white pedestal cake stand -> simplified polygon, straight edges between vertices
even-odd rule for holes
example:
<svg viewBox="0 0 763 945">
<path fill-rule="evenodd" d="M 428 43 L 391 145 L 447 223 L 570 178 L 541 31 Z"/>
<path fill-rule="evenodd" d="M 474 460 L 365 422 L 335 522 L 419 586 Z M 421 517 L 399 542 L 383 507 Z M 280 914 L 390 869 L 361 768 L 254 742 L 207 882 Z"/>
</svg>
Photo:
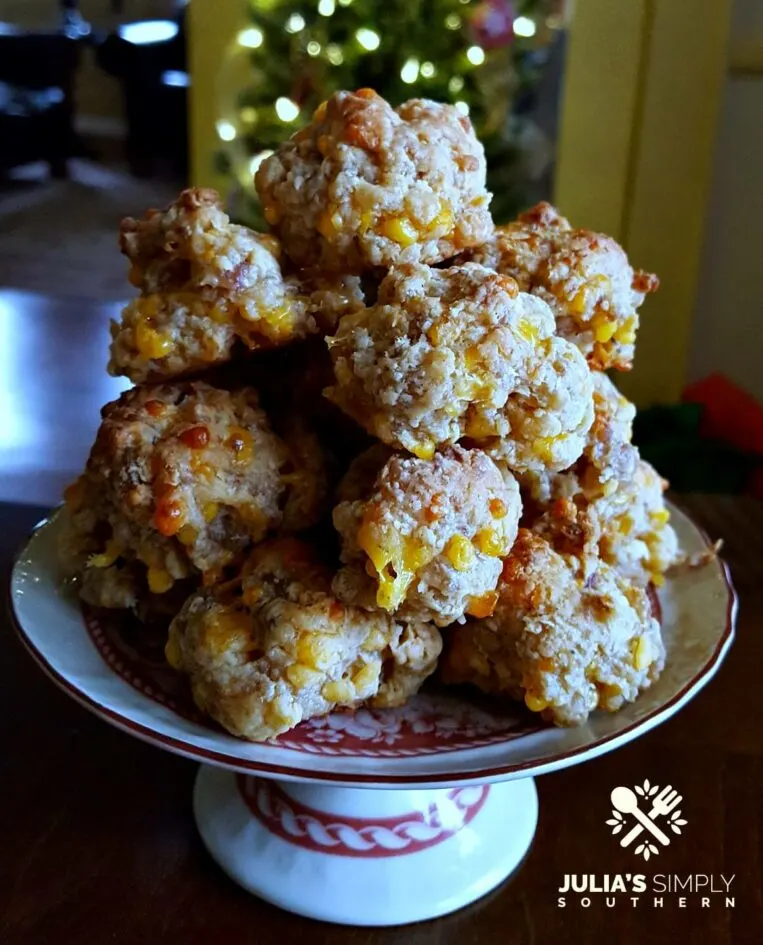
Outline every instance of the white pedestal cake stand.
<svg viewBox="0 0 763 945">
<path fill-rule="evenodd" d="M 668 660 L 660 680 L 634 703 L 615 715 L 595 713 L 585 726 L 565 730 L 544 726 L 522 709 L 486 703 L 463 692 L 421 694 L 403 709 L 336 714 L 304 724 L 271 744 L 251 744 L 236 739 L 198 716 L 179 678 L 162 663 L 160 640 L 141 642 L 135 625 L 115 627 L 115 617 L 83 612 L 60 576 L 55 553 L 61 518 L 55 516 L 37 529 L 16 561 L 10 588 L 12 610 L 21 639 L 44 671 L 73 698 L 114 725 L 146 741 L 201 762 L 194 795 L 195 820 L 208 850 L 226 873 L 247 890 L 287 910 L 318 919 L 354 925 L 392 925 L 418 921 L 451 912 L 490 892 L 517 868 L 528 850 L 536 828 L 538 804 L 533 777 L 581 762 L 621 746 L 674 715 L 715 674 L 733 639 L 736 600 L 723 562 L 679 570 L 659 593 Z M 690 553 L 706 550 L 708 541 L 684 514 L 673 511 L 682 547 Z"/>
</svg>

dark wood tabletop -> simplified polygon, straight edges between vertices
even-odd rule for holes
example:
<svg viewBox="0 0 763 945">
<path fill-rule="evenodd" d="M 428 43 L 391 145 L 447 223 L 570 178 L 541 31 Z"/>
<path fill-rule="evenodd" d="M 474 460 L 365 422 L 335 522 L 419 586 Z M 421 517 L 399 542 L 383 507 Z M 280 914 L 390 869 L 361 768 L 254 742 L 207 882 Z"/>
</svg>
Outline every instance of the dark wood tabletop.
<svg viewBox="0 0 763 945">
<path fill-rule="evenodd" d="M 190 807 L 196 764 L 146 745 L 90 715 L 54 687 L 35 666 L 16 639 L 4 609 L 0 618 L 0 944 L 5 945 L 190 945 L 309 942 L 318 945 L 466 945 L 543 945 L 568 941 L 580 945 L 759 945 L 763 940 L 763 690 L 759 677 L 763 663 L 763 504 L 750 499 L 703 496 L 676 496 L 713 537 L 722 537 L 741 601 L 736 642 L 716 678 L 678 715 L 627 746 L 590 762 L 538 779 L 540 818 L 535 841 L 519 873 L 485 899 L 446 918 L 395 929 L 346 929 L 295 917 L 252 897 L 229 880 L 209 858 L 196 832 Z M 5 588 L 13 554 L 85 457 L 102 402 L 123 386 L 106 379 L 103 368 L 110 310 L 96 306 L 0 291 L 0 575 Z M 635 867 L 632 853 L 617 846 L 606 825 L 611 788 L 644 780 L 676 786 L 684 796 L 685 832 L 652 862 Z M 599 894 L 587 909 L 569 898 L 565 909 L 556 904 L 565 874 L 623 874 L 637 872 L 685 878 L 695 874 L 732 877 L 733 908 L 715 893 L 704 909 L 699 894 L 665 896 L 661 908 L 643 896 L 636 907 L 624 896 L 610 909 Z"/>
</svg>

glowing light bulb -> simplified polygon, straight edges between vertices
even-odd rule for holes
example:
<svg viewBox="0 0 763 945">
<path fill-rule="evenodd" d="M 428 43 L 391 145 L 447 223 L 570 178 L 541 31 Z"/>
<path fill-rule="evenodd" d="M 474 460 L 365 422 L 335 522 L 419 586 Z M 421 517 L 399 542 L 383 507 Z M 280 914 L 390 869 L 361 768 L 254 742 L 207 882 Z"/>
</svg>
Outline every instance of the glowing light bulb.
<svg viewBox="0 0 763 945">
<path fill-rule="evenodd" d="M 251 157 L 249 164 L 249 173 L 253 176 L 266 158 L 273 154 L 273 150 L 264 150 Z"/>
<path fill-rule="evenodd" d="M 485 51 L 480 47 L 475 45 L 468 48 L 466 52 L 466 56 L 469 62 L 475 66 L 480 65 L 485 61 Z"/>
<path fill-rule="evenodd" d="M 445 25 L 447 29 L 452 30 L 458 30 L 461 26 L 461 18 L 458 14 L 452 13 L 445 17 Z"/>
<path fill-rule="evenodd" d="M 275 110 L 279 119 L 284 122 L 292 122 L 298 117 L 300 110 L 299 106 L 289 98 L 283 97 L 279 97 L 275 103 Z"/>
<path fill-rule="evenodd" d="M 262 31 L 255 27 L 243 30 L 239 33 L 237 39 L 239 45 L 248 48 L 258 48 L 263 44 L 264 38 Z"/>
<path fill-rule="evenodd" d="M 448 87 L 449 91 L 454 94 L 459 93 L 463 89 L 464 85 L 464 79 L 460 76 L 454 76 L 449 80 Z"/>
<path fill-rule="evenodd" d="M 354 0 L 338 0 L 339 4 L 344 7 L 350 6 L 353 1 Z"/>
<path fill-rule="evenodd" d="M 241 109 L 240 116 L 243 122 L 249 124 L 256 124 L 258 117 L 257 111 L 254 107 L 248 106 Z"/>
<path fill-rule="evenodd" d="M 344 59 L 343 53 L 340 47 L 335 44 L 329 44 L 326 48 L 326 55 L 332 65 L 339 65 L 343 63 Z"/>
<path fill-rule="evenodd" d="M 309 55 L 314 57 L 319 55 L 321 51 L 321 45 L 316 41 L 310 41 L 307 45 L 307 51 Z"/>
<path fill-rule="evenodd" d="M 411 58 L 406 61 L 401 70 L 400 74 L 402 81 L 408 84 L 413 84 L 418 77 L 419 71 L 419 61 Z"/>
<path fill-rule="evenodd" d="M 455 107 L 463 116 L 468 116 L 470 111 L 469 106 L 465 101 L 460 100 L 455 103 Z"/>
<path fill-rule="evenodd" d="M 328 17 L 332 15 L 335 11 L 335 0 L 320 0 L 318 7 L 318 13 L 323 16 Z"/>
<path fill-rule="evenodd" d="M 519 16 L 513 22 L 513 30 L 516 35 L 524 38 L 528 38 L 534 36 L 536 32 L 536 23 L 531 19 L 524 16 Z"/>
<path fill-rule="evenodd" d="M 360 46 L 367 51 L 373 51 L 379 48 L 381 40 L 377 32 L 367 28 L 361 28 L 356 31 L 355 36 Z"/>
<path fill-rule="evenodd" d="M 433 63 L 427 61 L 422 64 L 420 70 L 422 76 L 426 78 L 430 78 L 434 76 L 436 72 L 436 69 Z"/>
<path fill-rule="evenodd" d="M 304 19 L 299 13 L 293 13 L 288 19 L 285 25 L 286 31 L 290 33 L 297 33 L 304 29 L 306 24 Z"/>
<path fill-rule="evenodd" d="M 220 120 L 216 122 L 216 130 L 221 140 L 228 142 L 234 140 L 236 137 L 236 128 L 230 121 L 224 120 Z"/>
</svg>

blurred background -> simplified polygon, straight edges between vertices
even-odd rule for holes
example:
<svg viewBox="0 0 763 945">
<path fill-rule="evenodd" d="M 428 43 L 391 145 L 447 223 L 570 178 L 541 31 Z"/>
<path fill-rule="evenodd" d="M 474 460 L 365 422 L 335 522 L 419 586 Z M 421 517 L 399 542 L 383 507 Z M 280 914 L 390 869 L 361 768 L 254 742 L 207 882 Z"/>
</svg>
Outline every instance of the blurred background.
<svg viewBox="0 0 763 945">
<path fill-rule="evenodd" d="M 659 273 L 663 287 L 645 304 L 635 371 L 616 381 L 642 407 L 637 434 L 643 450 L 679 489 L 763 493 L 763 373 L 762 290 L 754 257 L 763 242 L 763 211 L 758 169 L 763 165 L 763 8 L 759 0 L 575 0 L 205 0 L 0 0 L 0 500 L 52 502 L 82 462 L 98 420 L 98 407 L 127 385 L 105 375 L 108 323 L 131 293 L 115 238 L 120 219 L 166 203 L 187 183 L 219 188 L 236 220 L 262 227 L 251 175 L 264 157 L 305 122 L 319 102 L 337 88 L 374 87 L 395 103 L 418 95 L 451 102 L 472 120 L 486 147 L 495 218 L 501 222 L 540 199 L 554 200 L 575 225 L 606 231 L 623 243 L 635 265 Z"/>
</svg>

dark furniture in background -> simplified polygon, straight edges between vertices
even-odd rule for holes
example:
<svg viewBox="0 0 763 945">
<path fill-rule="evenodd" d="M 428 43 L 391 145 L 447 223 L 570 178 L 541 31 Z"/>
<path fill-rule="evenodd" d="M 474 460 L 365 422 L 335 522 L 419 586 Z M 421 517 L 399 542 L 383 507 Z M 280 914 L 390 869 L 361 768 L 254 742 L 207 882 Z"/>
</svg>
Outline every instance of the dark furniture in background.
<svg viewBox="0 0 763 945">
<path fill-rule="evenodd" d="M 188 128 L 187 117 L 189 77 L 186 68 L 184 4 L 179 0 L 173 20 L 126 21 L 112 33 L 92 31 L 79 12 L 77 0 L 51 0 L 52 9 L 58 8 L 58 21 L 46 30 L 29 30 L 13 24 L 0 22 L 0 174 L 20 164 L 46 159 L 54 176 L 65 176 L 67 158 L 87 152 L 74 130 L 75 107 L 74 84 L 83 42 L 94 45 L 99 66 L 121 82 L 127 131 L 124 154 L 133 173 L 138 176 L 151 176 L 164 169 L 185 179 L 188 165 Z M 110 0 L 113 12 L 129 15 L 129 5 Z"/>
<path fill-rule="evenodd" d="M 126 23 L 115 32 L 100 40 L 97 47 L 97 60 L 102 69 L 121 80 L 127 129 L 125 153 L 131 172 L 137 176 L 151 176 L 164 164 L 175 174 L 186 177 L 188 164 L 188 127 L 187 118 L 189 77 L 186 68 L 185 14 L 181 7 L 173 20 L 150 20 Z"/>
<path fill-rule="evenodd" d="M 67 159 L 81 150 L 74 131 L 74 101 L 73 88 L 75 73 L 79 63 L 81 34 L 74 30 L 27 31 L 6 23 L 0 23 L 0 175 L 17 165 L 41 159 L 47 161 L 54 176 L 65 176 Z"/>
</svg>

